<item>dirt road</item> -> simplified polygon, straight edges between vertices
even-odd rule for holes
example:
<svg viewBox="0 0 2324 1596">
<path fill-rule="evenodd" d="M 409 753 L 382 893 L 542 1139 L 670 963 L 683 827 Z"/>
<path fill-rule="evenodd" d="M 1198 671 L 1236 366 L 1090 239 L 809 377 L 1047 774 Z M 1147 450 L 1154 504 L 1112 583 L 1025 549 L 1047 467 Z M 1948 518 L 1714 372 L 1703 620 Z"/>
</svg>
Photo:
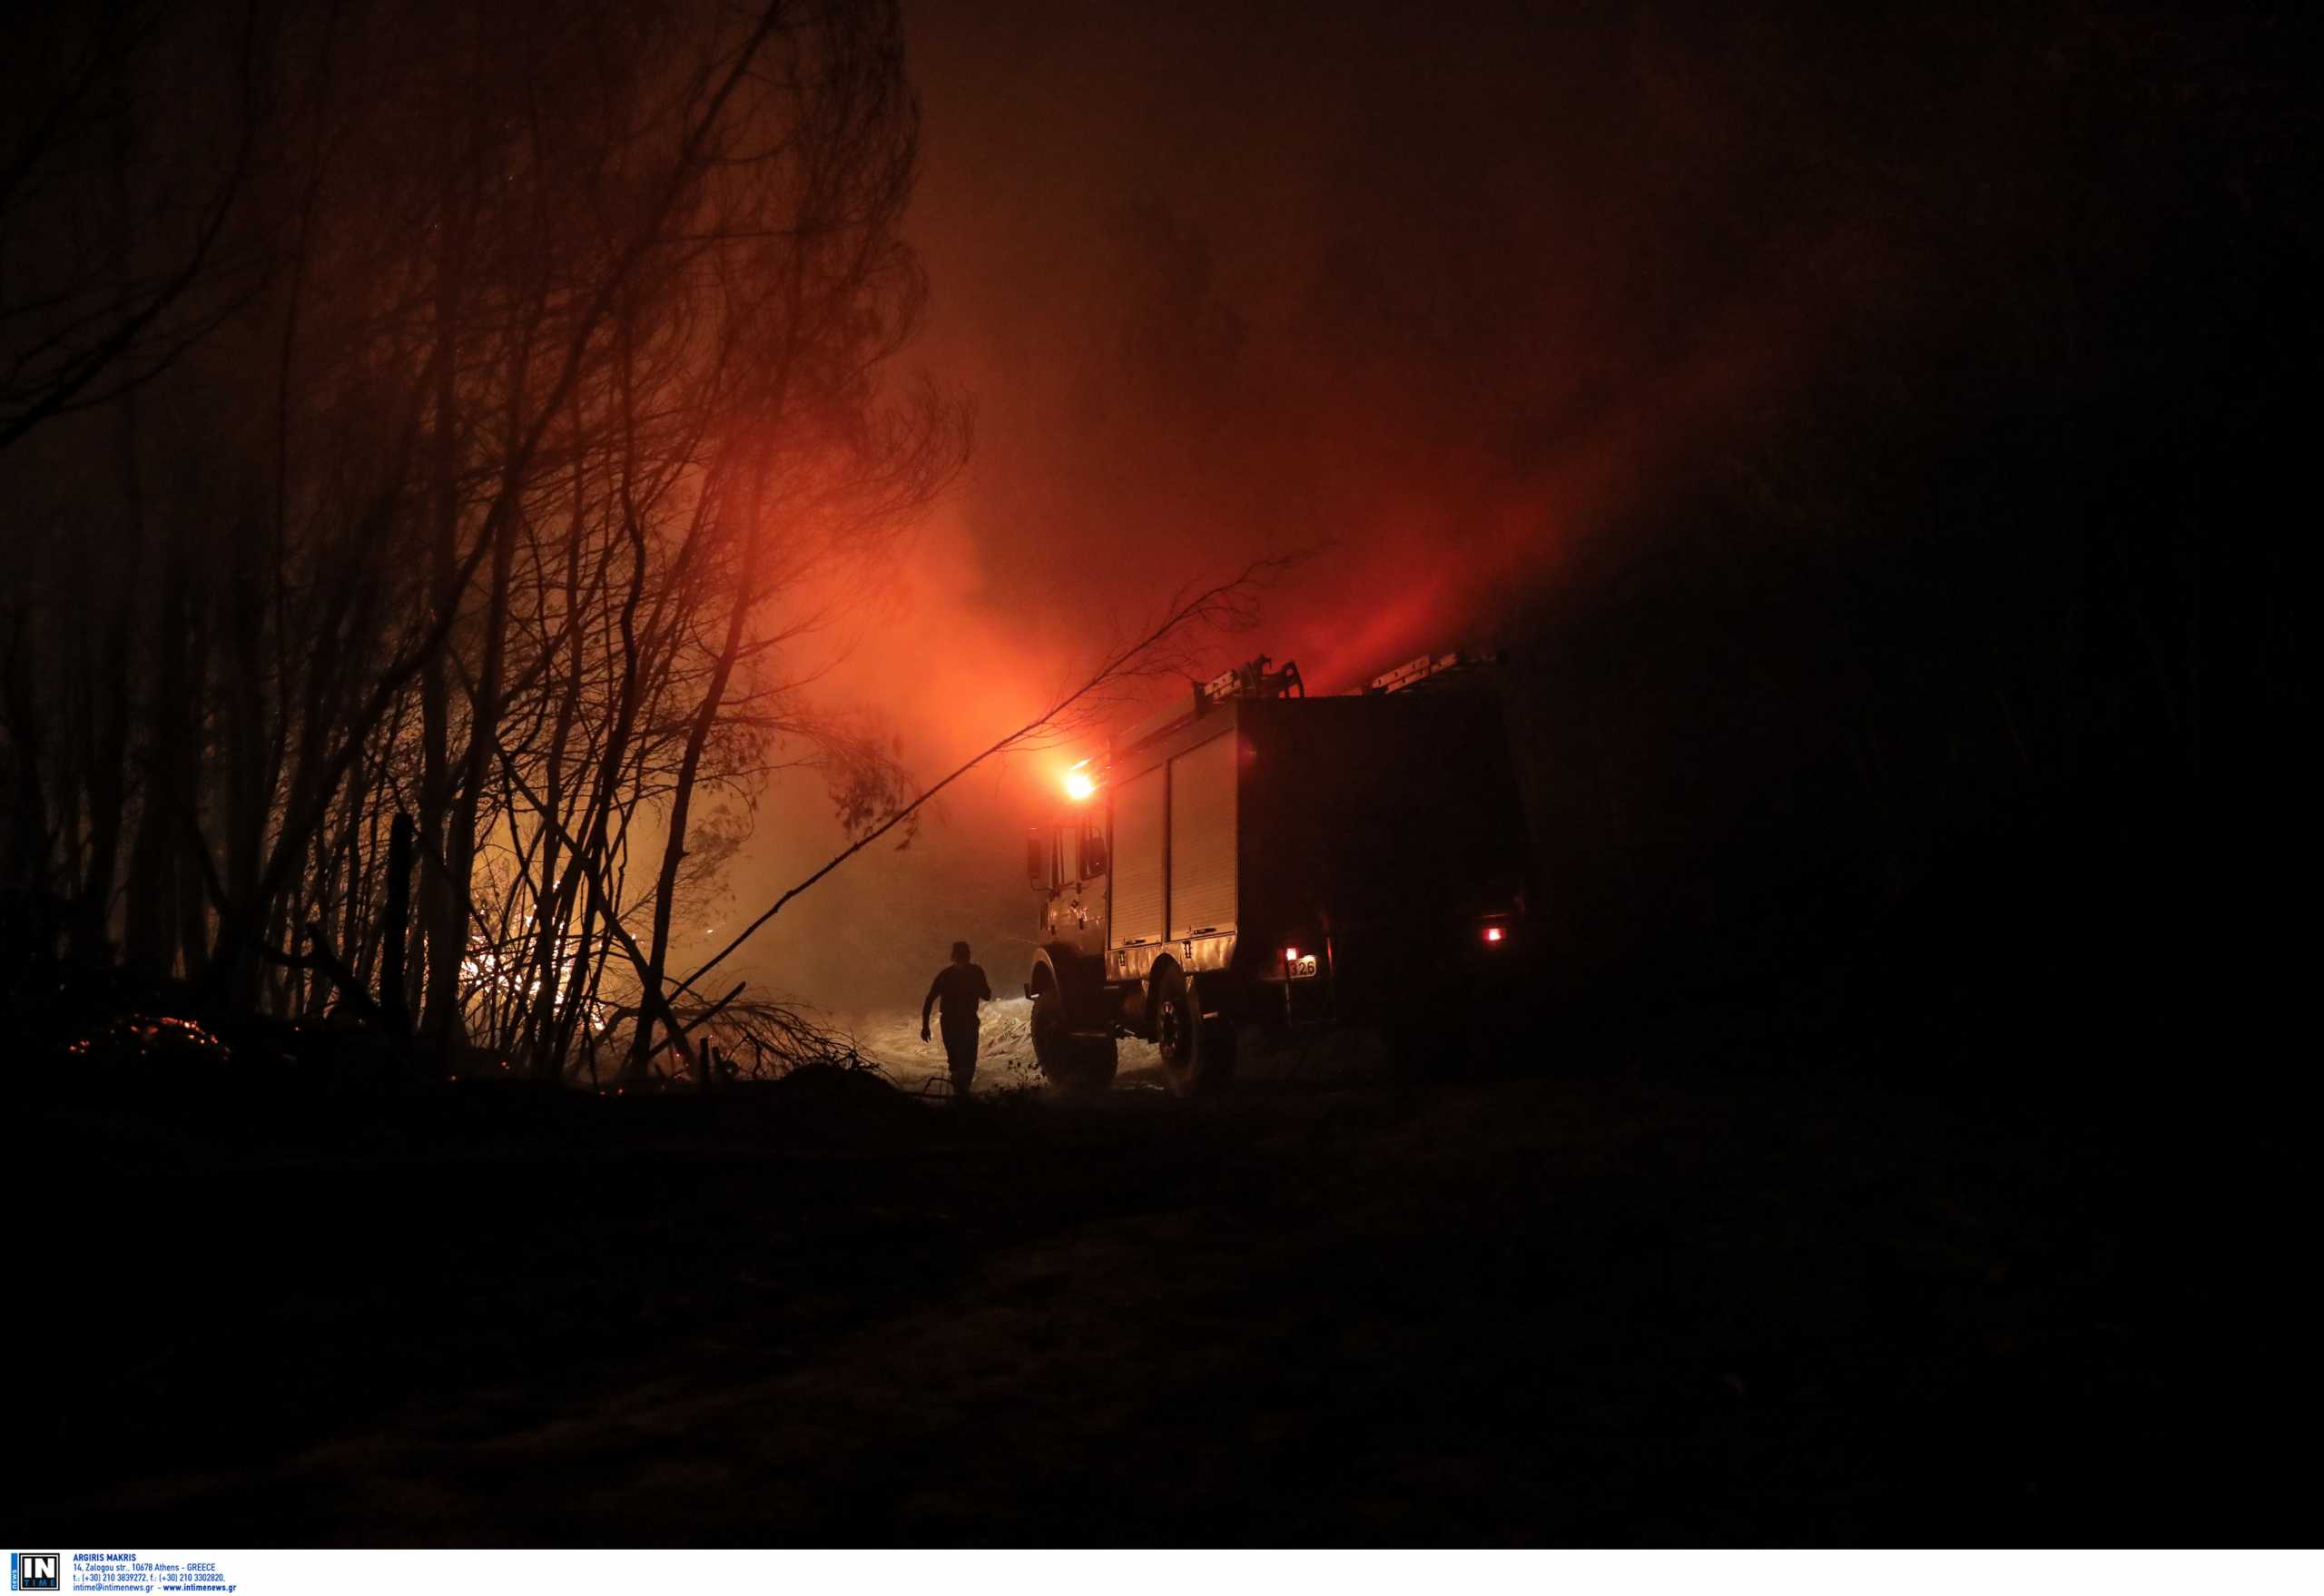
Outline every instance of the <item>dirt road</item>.
<svg viewBox="0 0 2324 1596">
<path fill-rule="evenodd" d="M 940 1039 L 921 1042 L 918 1012 L 900 1010 L 855 1013 L 845 1018 L 842 1027 L 866 1059 L 880 1067 L 902 1089 L 917 1095 L 940 1095 L 949 1084 L 946 1059 Z M 1020 997 L 984 1004 L 980 1016 L 980 1066 L 976 1089 L 982 1094 L 1021 1089 L 1040 1084 L 1032 1051 L 1029 1027 L 1030 1001 Z"/>
<path fill-rule="evenodd" d="M 1246 1087 L 1334 1089 L 1382 1084 L 1388 1073 L 1378 1036 L 1357 1030 L 1314 1033 L 1289 1039 L 1246 1029 L 1236 1078 Z M 921 1042 L 916 1011 L 859 1011 L 844 1018 L 841 1025 L 866 1059 L 876 1065 L 901 1089 L 915 1096 L 943 1096 L 949 1084 L 941 1040 Z M 1029 1000 L 1016 997 L 985 1004 L 980 1014 L 980 1066 L 973 1092 L 980 1097 L 1017 1093 L 1043 1085 L 1031 1046 Z M 1125 1038 L 1118 1043 L 1117 1090 L 1137 1092 L 1167 1090 L 1159 1058 L 1152 1043 Z"/>
<path fill-rule="evenodd" d="M 34 1323 L 15 1522 L 51 1539 L 212 1544 L 2083 1542 L 2270 1539 L 2296 1484 L 2217 1444 L 2221 1409 L 2269 1358 L 2211 1364 L 2190 1315 L 2199 1224 L 2120 1138 L 1988 1120 L 1907 1094 L 1833 1080 L 1645 1080 L 1635 1071 L 1428 1090 L 1286 1083 L 1196 1106 L 1132 1089 L 1078 1105 L 1027 1094 L 941 1112 L 858 1079 L 627 1106 L 472 1094 L 401 1107 L 361 1135 L 222 1117 L 163 1130 L 76 1108 L 34 1127 L 83 1174 L 17 1250 L 25 1271 L 64 1286 L 59 1312 Z"/>
</svg>

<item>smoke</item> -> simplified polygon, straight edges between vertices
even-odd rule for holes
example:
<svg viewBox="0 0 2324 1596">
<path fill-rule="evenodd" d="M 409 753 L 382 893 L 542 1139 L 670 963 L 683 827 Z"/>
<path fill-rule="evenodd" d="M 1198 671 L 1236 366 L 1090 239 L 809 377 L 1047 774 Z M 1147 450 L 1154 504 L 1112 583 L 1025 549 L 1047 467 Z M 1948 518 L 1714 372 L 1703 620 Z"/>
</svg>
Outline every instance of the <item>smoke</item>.
<svg viewBox="0 0 2324 1596">
<path fill-rule="evenodd" d="M 1331 5 L 1010 8 L 923 0 L 908 12 L 913 74 L 925 105 L 923 173 L 909 224 L 934 290 L 929 326 L 908 359 L 977 405 L 976 458 L 852 629 L 824 690 L 886 714 L 916 767 L 933 776 L 1016 723 L 1112 635 L 1187 581 L 1294 549 L 1311 556 L 1270 598 L 1262 629 L 1217 651 L 1297 658 L 1314 689 L 1340 689 L 1423 650 L 1494 637 L 1571 574 L 1595 541 L 1673 501 L 1841 338 L 1910 319 L 1883 232 L 1815 175 L 1857 115 L 1793 44 L 1638 6 L 1382 9 Z M 759 971 L 842 1007 L 912 997 L 955 934 L 990 946 L 997 986 L 1019 979 L 1032 902 L 1020 880 L 1021 836 L 1053 773 L 1035 760 L 970 783 L 906 854 L 861 859 L 764 933 Z M 797 783 L 777 796 L 742 883 L 745 899 L 811 870 L 832 840 Z"/>
</svg>

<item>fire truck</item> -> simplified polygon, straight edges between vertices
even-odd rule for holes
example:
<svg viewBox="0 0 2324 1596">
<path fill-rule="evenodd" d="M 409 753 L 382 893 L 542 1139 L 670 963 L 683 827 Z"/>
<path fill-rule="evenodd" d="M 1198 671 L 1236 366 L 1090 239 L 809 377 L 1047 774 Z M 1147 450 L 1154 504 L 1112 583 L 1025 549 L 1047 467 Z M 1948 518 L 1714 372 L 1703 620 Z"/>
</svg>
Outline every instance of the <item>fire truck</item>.
<svg viewBox="0 0 2324 1596">
<path fill-rule="evenodd" d="M 1026 984 L 1036 1056 L 1047 1079 L 1062 1087 L 1094 1089 L 1111 1084 L 1122 1036 L 1154 1042 L 1173 1090 L 1187 1096 L 1215 1091 L 1232 1079 L 1239 1036 L 1253 1026 L 1349 1023 L 1379 1026 L 1407 1061 L 1457 1056 L 1479 1006 L 1507 1002 L 1528 980 L 1527 897 L 1531 870 L 1521 804 L 1490 658 L 1447 653 L 1421 657 L 1348 694 L 1308 696 L 1295 661 L 1276 671 L 1265 655 L 1206 683 L 1065 773 L 1063 803 L 1029 835 L 1028 873 L 1041 900 L 1035 955 Z"/>
</svg>

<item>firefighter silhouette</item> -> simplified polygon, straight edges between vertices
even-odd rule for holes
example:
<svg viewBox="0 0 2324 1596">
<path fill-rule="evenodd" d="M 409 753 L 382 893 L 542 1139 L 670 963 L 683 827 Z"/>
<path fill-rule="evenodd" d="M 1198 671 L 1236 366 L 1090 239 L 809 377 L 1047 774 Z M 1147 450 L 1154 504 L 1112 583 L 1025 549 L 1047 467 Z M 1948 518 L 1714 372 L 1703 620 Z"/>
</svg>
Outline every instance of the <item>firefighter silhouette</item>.
<svg viewBox="0 0 2324 1596">
<path fill-rule="evenodd" d="M 969 1093 L 976 1068 L 980 1030 L 979 1004 L 994 997 L 984 971 L 970 960 L 970 947 L 965 941 L 952 943 L 950 963 L 937 973 L 923 1001 L 921 1040 L 930 1040 L 930 1010 L 941 1003 L 940 1024 L 954 1096 L 965 1098 Z"/>
</svg>

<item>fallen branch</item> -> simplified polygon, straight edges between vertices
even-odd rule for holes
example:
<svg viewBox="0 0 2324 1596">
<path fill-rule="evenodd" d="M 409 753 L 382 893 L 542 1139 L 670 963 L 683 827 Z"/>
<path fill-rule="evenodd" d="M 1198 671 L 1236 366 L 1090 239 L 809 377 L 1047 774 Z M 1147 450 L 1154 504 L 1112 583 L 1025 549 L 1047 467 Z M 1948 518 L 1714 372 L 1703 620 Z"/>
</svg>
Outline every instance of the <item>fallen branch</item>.
<svg viewBox="0 0 2324 1596">
<path fill-rule="evenodd" d="M 689 1030 L 697 1029 L 708 1024 L 738 998 L 747 986 L 747 981 L 738 981 L 727 993 L 708 1008 L 686 1021 Z M 672 1039 L 665 1030 L 665 1035 L 655 1043 L 641 1062 L 647 1065 L 665 1049 L 672 1046 Z"/>
<path fill-rule="evenodd" d="M 314 951 L 310 955 L 283 953 L 255 935 L 247 937 L 245 942 L 269 962 L 278 967 L 320 972 L 328 976 L 344 1001 L 366 1024 L 385 1027 L 386 1016 L 358 977 L 338 955 L 320 921 L 310 921 L 305 927 L 305 934 Z"/>
</svg>

